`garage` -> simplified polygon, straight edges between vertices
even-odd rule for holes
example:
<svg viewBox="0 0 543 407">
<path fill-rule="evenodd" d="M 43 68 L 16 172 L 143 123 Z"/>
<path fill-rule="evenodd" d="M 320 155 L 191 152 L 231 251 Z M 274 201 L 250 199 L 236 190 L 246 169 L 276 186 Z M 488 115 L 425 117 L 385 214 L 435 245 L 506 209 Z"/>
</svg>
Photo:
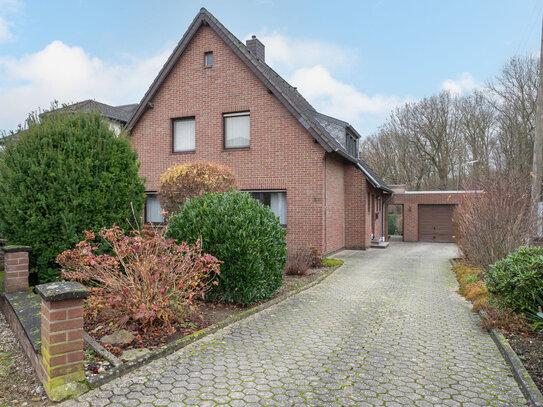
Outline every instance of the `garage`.
<svg viewBox="0 0 543 407">
<path fill-rule="evenodd" d="M 453 214 L 455 205 L 446 205 L 442 204 L 438 205 L 422 204 L 418 204 L 418 233 L 419 241 L 434 242 L 454 242 L 454 231 Z"/>
</svg>

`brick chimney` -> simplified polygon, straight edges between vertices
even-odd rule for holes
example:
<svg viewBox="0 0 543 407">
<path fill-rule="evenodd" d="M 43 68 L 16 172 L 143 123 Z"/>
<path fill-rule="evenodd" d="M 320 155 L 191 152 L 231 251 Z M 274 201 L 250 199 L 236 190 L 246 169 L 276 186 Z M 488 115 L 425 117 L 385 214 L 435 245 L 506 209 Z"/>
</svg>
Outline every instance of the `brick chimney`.
<svg viewBox="0 0 543 407">
<path fill-rule="evenodd" d="M 265 62 L 265 48 L 264 44 L 257 39 L 255 35 L 252 35 L 252 38 L 246 41 L 246 45 L 250 52 L 259 60 L 263 62 Z"/>
</svg>

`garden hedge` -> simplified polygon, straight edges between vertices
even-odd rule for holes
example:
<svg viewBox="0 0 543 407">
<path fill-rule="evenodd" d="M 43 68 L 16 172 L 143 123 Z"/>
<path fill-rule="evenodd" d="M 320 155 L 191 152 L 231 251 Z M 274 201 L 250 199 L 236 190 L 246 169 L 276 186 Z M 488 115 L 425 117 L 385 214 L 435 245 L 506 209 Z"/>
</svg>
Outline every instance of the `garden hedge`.
<svg viewBox="0 0 543 407">
<path fill-rule="evenodd" d="M 187 200 L 182 212 L 170 218 L 168 227 L 167 236 L 174 239 L 178 242 L 185 241 L 192 244 L 201 239 L 202 249 L 222 261 L 218 278 L 218 285 L 211 290 L 206 298 L 217 301 L 247 305 L 269 298 L 281 285 L 286 259 L 286 232 L 270 209 L 246 193 L 233 190 L 226 193 L 208 193 L 201 197 Z"/>
<path fill-rule="evenodd" d="M 116 136 L 98 112 L 66 114 L 54 111 L 40 116 L 31 116 L 28 121 L 28 128 L 10 136 L 0 154 L 0 234 L 8 239 L 11 243 L 31 246 L 33 250 L 31 256 L 31 278 L 41 283 L 59 278 L 59 266 L 54 262 L 57 255 L 76 244 L 83 239 L 83 230 L 96 230 L 116 224 L 123 228 L 128 227 L 128 219 L 133 220 L 132 202 L 135 215 L 139 217 L 145 197 L 143 180 L 138 175 L 139 166 L 136 155 L 125 135 Z"/>
</svg>

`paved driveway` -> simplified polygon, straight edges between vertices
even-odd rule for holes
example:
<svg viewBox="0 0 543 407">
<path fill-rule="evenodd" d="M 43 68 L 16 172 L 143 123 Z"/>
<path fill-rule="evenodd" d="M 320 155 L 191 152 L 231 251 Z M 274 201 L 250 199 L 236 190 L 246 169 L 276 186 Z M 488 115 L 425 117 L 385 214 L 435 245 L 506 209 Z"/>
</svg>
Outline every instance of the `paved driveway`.
<svg viewBox="0 0 543 407">
<path fill-rule="evenodd" d="M 385 406 L 461 406 L 484 405 L 501 406 L 524 405 L 525 401 L 511 373 L 489 335 L 479 327 L 477 317 L 470 312 L 468 304 L 455 293 L 455 282 L 447 261 L 457 253 L 453 244 L 393 243 L 387 250 L 345 251 L 335 256 L 345 260 L 345 265 L 319 285 L 185 348 L 166 358 L 150 364 L 83 396 L 78 402 L 69 402 L 65 405 L 120 406 L 179 406 L 186 405 L 213 406 L 221 403 L 233 406 L 252 405 Z"/>
</svg>

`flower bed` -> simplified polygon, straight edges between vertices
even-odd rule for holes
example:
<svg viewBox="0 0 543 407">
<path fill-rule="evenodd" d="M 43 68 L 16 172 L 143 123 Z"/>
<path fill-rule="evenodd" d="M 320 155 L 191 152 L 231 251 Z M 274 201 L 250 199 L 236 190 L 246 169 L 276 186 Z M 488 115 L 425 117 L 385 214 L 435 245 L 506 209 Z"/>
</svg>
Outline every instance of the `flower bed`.
<svg viewBox="0 0 543 407">
<path fill-rule="evenodd" d="M 273 300 L 306 286 L 325 276 L 343 262 L 331 259 L 317 260 L 323 267 L 314 267 L 299 275 L 285 275 L 281 286 L 271 297 L 248 306 L 236 304 L 222 304 L 208 301 L 207 291 L 218 282 L 214 277 L 220 273 L 220 261 L 202 251 L 199 240 L 193 245 L 166 239 L 158 229 L 151 233 L 146 229 L 142 233 L 135 231 L 128 235 L 118 228 L 100 230 L 96 237 L 93 232 L 86 232 L 86 239 L 77 244 L 75 248 L 59 255 L 57 261 L 62 267 L 63 278 L 86 283 L 91 294 L 84 302 L 84 328 L 88 336 L 85 360 L 87 377 L 106 375 L 124 362 L 136 360 L 171 343 L 177 343 L 180 339 Z"/>
<path fill-rule="evenodd" d="M 135 325 L 129 325 L 125 328 L 134 335 L 133 341 L 122 344 L 108 344 L 103 342 L 101 338 L 119 331 L 119 326 L 115 324 L 110 324 L 107 319 L 97 318 L 85 320 L 85 331 L 102 346 L 116 357 L 121 357 L 125 351 L 137 349 L 155 350 L 167 344 L 220 322 L 235 315 L 239 314 L 294 291 L 299 290 L 321 278 L 329 274 L 344 262 L 333 259 L 325 259 L 327 266 L 312 268 L 304 275 L 285 275 L 281 286 L 272 297 L 265 301 L 258 302 L 248 307 L 235 304 L 224 304 L 199 300 L 195 300 L 193 311 L 182 320 L 171 324 L 174 331 L 169 331 L 157 329 L 147 331 L 140 329 Z M 92 374 L 96 365 L 90 364 L 95 360 L 89 357 L 86 366 L 88 375 Z M 110 363 L 103 366 L 105 371 L 113 367 Z M 103 360 L 95 352 L 94 359 Z"/>
</svg>

